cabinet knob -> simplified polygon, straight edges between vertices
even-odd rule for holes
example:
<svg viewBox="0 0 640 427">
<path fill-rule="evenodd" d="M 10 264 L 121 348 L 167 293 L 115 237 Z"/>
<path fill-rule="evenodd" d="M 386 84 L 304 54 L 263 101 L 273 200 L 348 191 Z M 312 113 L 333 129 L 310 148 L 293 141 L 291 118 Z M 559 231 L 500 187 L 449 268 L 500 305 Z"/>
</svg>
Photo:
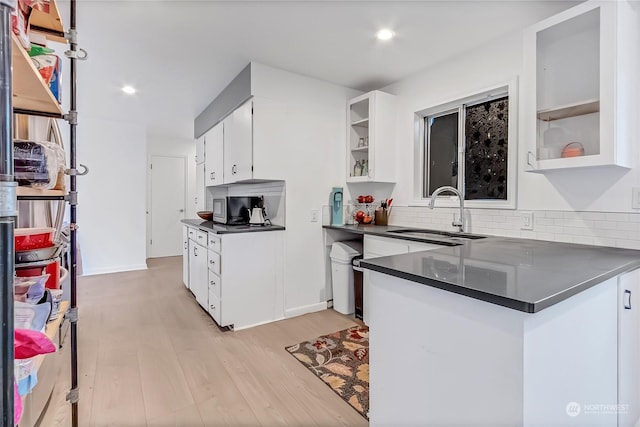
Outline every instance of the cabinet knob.
<svg viewBox="0 0 640 427">
<path fill-rule="evenodd" d="M 208 262 L 211 264 L 215 264 L 215 261 L 211 260 Z"/>
</svg>

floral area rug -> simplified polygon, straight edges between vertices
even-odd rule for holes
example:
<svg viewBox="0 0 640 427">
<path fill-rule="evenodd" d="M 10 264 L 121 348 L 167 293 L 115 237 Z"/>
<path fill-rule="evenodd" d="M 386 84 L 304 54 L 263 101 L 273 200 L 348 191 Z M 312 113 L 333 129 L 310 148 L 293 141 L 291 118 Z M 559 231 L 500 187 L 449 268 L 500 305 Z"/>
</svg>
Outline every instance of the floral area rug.
<svg viewBox="0 0 640 427">
<path fill-rule="evenodd" d="M 355 326 L 350 328 L 287 347 L 285 349 L 295 357 L 363 416 L 368 419 L 369 401 L 369 329 L 365 326 Z"/>
</svg>

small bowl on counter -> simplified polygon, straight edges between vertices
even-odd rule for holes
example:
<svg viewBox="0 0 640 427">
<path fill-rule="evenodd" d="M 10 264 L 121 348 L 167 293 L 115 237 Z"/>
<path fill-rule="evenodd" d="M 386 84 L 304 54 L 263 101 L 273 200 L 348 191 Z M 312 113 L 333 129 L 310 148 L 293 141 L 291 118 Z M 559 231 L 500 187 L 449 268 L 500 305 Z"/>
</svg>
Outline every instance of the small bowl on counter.
<svg viewBox="0 0 640 427">
<path fill-rule="evenodd" d="M 206 221 L 211 221 L 213 218 L 213 212 L 211 211 L 198 211 L 197 214 L 200 218 Z"/>
</svg>

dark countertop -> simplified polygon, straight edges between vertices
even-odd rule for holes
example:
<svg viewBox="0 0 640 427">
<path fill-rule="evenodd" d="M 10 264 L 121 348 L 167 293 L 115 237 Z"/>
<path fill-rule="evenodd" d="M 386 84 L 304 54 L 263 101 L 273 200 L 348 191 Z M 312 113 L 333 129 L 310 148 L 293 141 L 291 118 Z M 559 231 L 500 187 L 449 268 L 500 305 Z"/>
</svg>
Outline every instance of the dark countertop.
<svg viewBox="0 0 640 427">
<path fill-rule="evenodd" d="M 356 234 L 365 235 L 363 234 L 376 235 L 381 237 L 390 238 L 443 245 L 444 246 L 457 246 L 465 242 L 459 239 L 443 236 L 435 236 L 432 238 L 417 237 L 405 234 L 397 234 L 392 231 L 410 228 L 417 229 L 416 227 L 395 226 L 367 225 L 358 224 L 360 225 L 346 225 L 342 226 L 324 225 L 323 228 L 344 231 Z M 461 233 L 463 237 L 466 233 Z"/>
<path fill-rule="evenodd" d="M 231 234 L 238 233 L 257 232 L 276 231 L 285 230 L 285 226 L 273 225 L 258 226 L 250 225 L 228 225 L 215 223 L 211 221 L 204 221 L 200 219 L 185 219 L 180 221 L 187 225 L 199 228 L 201 231 L 212 232 L 219 234 Z"/>
<path fill-rule="evenodd" d="M 619 274 L 640 268 L 640 251 L 636 250 L 492 236 L 483 239 L 459 242 L 454 246 L 445 246 L 439 249 L 371 259 L 361 261 L 362 267 L 412 281 L 528 313 L 534 313 L 553 305 Z M 405 238 L 388 231 L 405 227 L 352 226 L 324 226 L 328 228 L 362 234 L 371 234 L 386 237 Z"/>
</svg>

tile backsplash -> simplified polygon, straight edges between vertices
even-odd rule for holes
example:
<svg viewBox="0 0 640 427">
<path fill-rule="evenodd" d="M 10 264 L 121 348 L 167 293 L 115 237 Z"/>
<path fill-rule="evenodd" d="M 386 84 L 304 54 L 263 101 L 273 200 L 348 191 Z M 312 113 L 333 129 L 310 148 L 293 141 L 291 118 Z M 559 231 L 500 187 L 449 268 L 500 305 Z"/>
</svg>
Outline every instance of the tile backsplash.
<svg viewBox="0 0 640 427">
<path fill-rule="evenodd" d="M 573 212 L 559 211 L 533 211 L 533 230 L 522 230 L 524 211 L 510 210 L 465 209 L 465 219 L 466 231 L 472 233 L 553 241 L 635 249 L 640 250 L 640 213 Z M 389 219 L 389 225 L 427 228 L 451 231 L 458 231 L 450 223 L 458 214 L 459 208 L 438 208 L 431 210 L 425 207 L 394 206 Z"/>
</svg>

